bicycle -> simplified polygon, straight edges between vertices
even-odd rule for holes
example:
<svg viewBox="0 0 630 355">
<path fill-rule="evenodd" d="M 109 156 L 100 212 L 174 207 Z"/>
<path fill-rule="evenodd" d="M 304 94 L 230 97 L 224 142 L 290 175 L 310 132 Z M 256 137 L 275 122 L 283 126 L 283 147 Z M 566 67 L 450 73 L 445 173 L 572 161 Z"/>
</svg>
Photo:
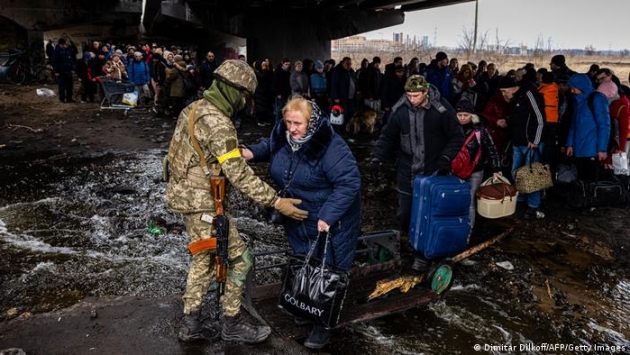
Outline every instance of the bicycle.
<svg viewBox="0 0 630 355">
<path fill-rule="evenodd" d="M 42 64 L 30 66 L 27 53 L 27 50 L 16 50 L 18 51 L 8 53 L 8 58 L 3 65 L 6 69 L 8 66 L 8 71 L 6 74 L 6 79 L 16 84 L 23 84 L 27 82 L 35 82 L 43 84 L 52 84 L 56 82 L 52 66 Z"/>
<path fill-rule="evenodd" d="M 9 79 L 16 84 L 23 84 L 26 82 L 34 82 L 42 84 L 54 84 L 56 81 L 52 66 L 42 64 L 31 67 L 24 56 L 23 58 L 19 59 L 13 70 L 9 72 Z"/>
</svg>

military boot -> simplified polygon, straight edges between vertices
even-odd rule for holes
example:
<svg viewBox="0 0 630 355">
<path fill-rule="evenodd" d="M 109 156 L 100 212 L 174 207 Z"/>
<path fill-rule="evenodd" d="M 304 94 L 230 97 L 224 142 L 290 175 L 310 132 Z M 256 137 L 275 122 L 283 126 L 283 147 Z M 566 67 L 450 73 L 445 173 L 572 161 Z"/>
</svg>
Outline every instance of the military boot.
<svg viewBox="0 0 630 355">
<path fill-rule="evenodd" d="M 267 339 L 271 332 L 271 329 L 267 326 L 259 326 L 250 324 L 244 319 L 240 313 L 233 317 L 225 316 L 224 319 L 221 336 L 223 340 L 230 341 L 236 341 L 249 344 L 254 344 L 259 343 Z"/>
<path fill-rule="evenodd" d="M 179 331 L 178 338 L 180 341 L 187 342 L 205 340 L 213 342 L 219 339 L 220 336 L 217 330 L 216 330 L 211 327 L 205 326 L 201 319 L 201 316 L 199 311 L 189 314 L 185 314 Z"/>
</svg>

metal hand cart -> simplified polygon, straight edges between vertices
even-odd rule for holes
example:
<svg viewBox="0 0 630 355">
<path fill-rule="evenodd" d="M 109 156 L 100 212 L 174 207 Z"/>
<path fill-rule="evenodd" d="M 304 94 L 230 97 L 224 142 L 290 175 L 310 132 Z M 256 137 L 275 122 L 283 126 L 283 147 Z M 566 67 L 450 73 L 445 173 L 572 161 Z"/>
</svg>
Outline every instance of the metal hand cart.
<svg viewBox="0 0 630 355">
<path fill-rule="evenodd" d="M 372 320 L 427 304 L 437 299 L 450 288 L 453 278 L 453 266 L 460 261 L 496 243 L 511 233 L 513 228 L 509 227 L 493 237 L 457 255 L 439 260 L 434 260 L 434 265 L 424 274 L 410 274 L 410 261 L 403 260 L 400 250 L 400 235 L 398 231 L 389 230 L 370 232 L 359 237 L 359 247 L 356 251 L 357 256 L 364 255 L 361 259 L 367 259 L 367 263 L 352 268 L 350 272 L 351 284 L 346 296 L 340 320 L 335 328 L 340 328 L 356 323 Z M 269 283 L 260 285 L 255 282 L 256 273 L 285 267 L 286 264 L 276 257 L 289 254 L 289 250 L 275 250 L 265 252 L 253 253 L 254 259 L 253 269 L 247 276 L 242 306 L 256 319 L 271 326 L 275 332 L 286 338 L 297 339 L 305 336 L 311 327 L 296 326 L 293 317 L 289 317 L 278 308 L 277 303 L 282 282 Z M 270 257 L 271 264 L 261 262 Z"/>
<path fill-rule="evenodd" d="M 100 110 L 102 111 L 106 109 L 113 110 L 124 110 L 126 116 L 129 110 L 135 107 L 135 106 L 123 103 L 123 94 L 135 92 L 135 84 L 130 82 L 121 82 L 105 77 L 101 77 L 96 79 L 100 83 L 101 93 L 100 91 L 101 99 Z"/>
</svg>

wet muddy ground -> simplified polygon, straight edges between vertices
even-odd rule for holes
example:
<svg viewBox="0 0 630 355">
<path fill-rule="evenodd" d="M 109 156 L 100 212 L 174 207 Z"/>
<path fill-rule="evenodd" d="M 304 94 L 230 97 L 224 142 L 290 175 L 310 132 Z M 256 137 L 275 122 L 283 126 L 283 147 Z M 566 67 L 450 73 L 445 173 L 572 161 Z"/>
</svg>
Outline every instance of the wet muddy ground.
<svg viewBox="0 0 630 355">
<path fill-rule="evenodd" d="M 0 350 L 19 345 L 35 353 L 61 353 L 38 348 L 47 342 L 46 335 L 30 331 L 27 342 L 18 333 L 46 324 L 43 317 L 80 305 L 83 299 L 97 305 L 112 297 L 130 300 L 123 308 L 138 309 L 132 300 L 164 300 L 169 318 L 155 321 L 157 344 L 172 341 L 189 258 L 181 219 L 164 209 L 163 195 L 165 184 L 159 180 L 162 159 L 173 121 L 137 111 L 129 118 L 95 116 L 99 109 L 74 110 L 28 122 L 28 105 L 3 118 L 2 127 L 19 124 L 35 128 L 36 122 L 52 122 L 42 133 L 20 128 L 0 134 L 0 179 Z M 630 297 L 628 208 L 609 208 L 579 211 L 567 209 L 552 190 L 542 206 L 548 218 L 532 222 L 520 220 L 521 205 L 514 217 L 493 221 L 478 219 L 485 226 L 477 242 L 504 228 L 515 227 L 512 233 L 501 242 L 457 264 L 454 286 L 437 301 L 424 307 L 335 331 L 332 343 L 324 350 L 341 354 L 425 353 L 430 354 L 471 354 L 478 343 L 485 353 L 511 353 L 509 345 L 528 353 L 589 353 L 583 346 L 600 346 L 594 353 L 614 353 L 613 345 L 630 349 Z M 363 232 L 395 228 L 396 194 L 389 181 L 394 171 L 376 175 L 367 172 L 370 144 L 352 146 L 363 174 Z M 286 248 L 281 229 L 265 222 L 264 211 L 234 191 L 229 198 L 243 236 L 255 252 Z M 254 141 L 267 133 L 247 121 L 239 132 L 244 142 Z M 228 353 L 240 353 L 238 349 L 216 344 L 191 351 L 170 349 L 166 353 L 211 353 L 221 348 Z M 50 134 L 55 121 L 64 117 L 86 127 Z M 168 233 L 155 237 L 147 233 L 146 223 L 150 220 L 164 222 Z M 279 270 L 258 274 L 257 283 L 278 280 Z M 261 348 L 247 348 L 247 352 L 274 353 L 268 344 Z M 84 145 L 65 138 L 81 131 Z M 253 167 L 266 180 L 266 165 L 257 165 Z M 543 343 L 567 346 L 550 351 Z M 86 353 L 78 349 L 65 348 L 64 353 Z M 269 257 L 264 264 L 280 261 Z M 90 319 L 88 311 L 79 319 Z M 158 312 L 147 307 L 147 314 Z"/>
</svg>

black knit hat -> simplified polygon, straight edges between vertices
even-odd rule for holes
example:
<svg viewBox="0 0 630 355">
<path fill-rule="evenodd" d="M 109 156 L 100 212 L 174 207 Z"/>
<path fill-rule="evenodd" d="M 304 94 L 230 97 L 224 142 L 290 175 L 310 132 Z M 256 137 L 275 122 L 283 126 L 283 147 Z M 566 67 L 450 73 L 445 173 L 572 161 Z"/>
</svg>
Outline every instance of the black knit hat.
<svg viewBox="0 0 630 355">
<path fill-rule="evenodd" d="M 554 56 L 553 56 L 551 60 L 551 63 L 561 67 L 565 65 L 566 61 L 565 56 L 561 54 L 559 54 Z"/>
<path fill-rule="evenodd" d="M 516 82 L 514 77 L 510 76 L 502 76 L 499 81 L 499 83 L 498 85 L 500 89 L 516 87 L 519 85 Z"/>
<path fill-rule="evenodd" d="M 456 112 L 461 112 L 474 113 L 474 107 L 473 103 L 468 100 L 464 99 L 457 101 L 456 108 Z"/>
</svg>

